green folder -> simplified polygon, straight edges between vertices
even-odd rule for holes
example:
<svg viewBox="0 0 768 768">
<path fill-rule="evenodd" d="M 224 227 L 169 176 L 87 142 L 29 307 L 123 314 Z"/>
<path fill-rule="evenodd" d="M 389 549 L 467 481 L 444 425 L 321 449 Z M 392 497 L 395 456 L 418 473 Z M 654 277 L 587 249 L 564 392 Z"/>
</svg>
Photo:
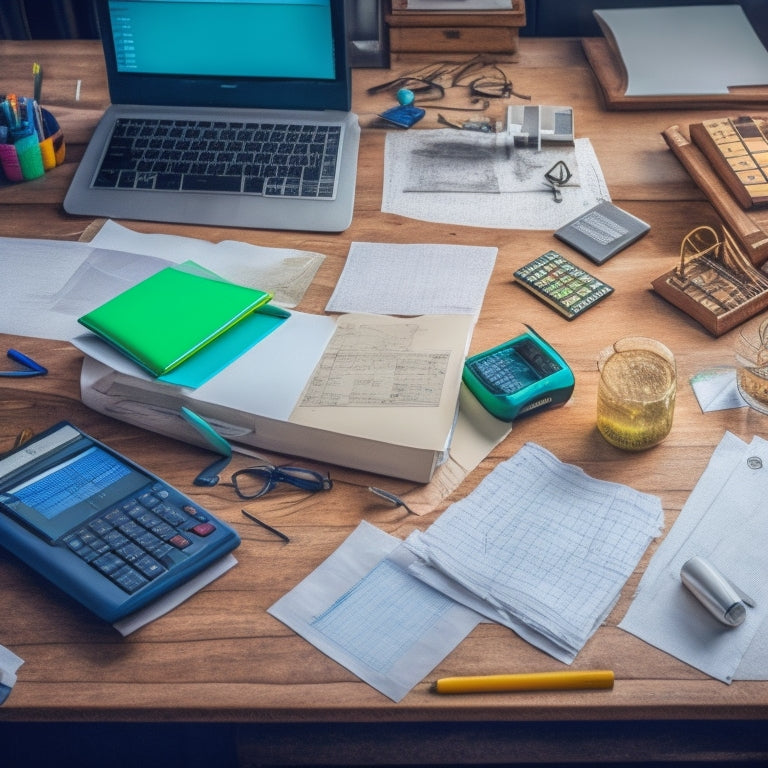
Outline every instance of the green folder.
<svg viewBox="0 0 768 768">
<path fill-rule="evenodd" d="M 99 307 L 79 318 L 80 323 L 107 341 L 155 376 L 160 376 L 172 370 L 250 314 L 267 304 L 272 297 L 270 293 L 190 272 L 178 267 L 167 267 L 123 292 Z"/>
</svg>

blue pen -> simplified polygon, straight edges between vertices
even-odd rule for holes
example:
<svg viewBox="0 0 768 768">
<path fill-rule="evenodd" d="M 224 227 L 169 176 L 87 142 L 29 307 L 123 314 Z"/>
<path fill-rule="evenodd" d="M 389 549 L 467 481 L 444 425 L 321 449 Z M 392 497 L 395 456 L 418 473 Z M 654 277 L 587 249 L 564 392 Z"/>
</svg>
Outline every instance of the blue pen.
<svg viewBox="0 0 768 768">
<path fill-rule="evenodd" d="M 5 377 L 27 377 L 43 375 L 48 373 L 47 369 L 19 351 L 14 349 L 7 350 L 7 357 L 23 366 L 25 370 L 5 371 L 0 371 L 0 376 Z"/>
</svg>

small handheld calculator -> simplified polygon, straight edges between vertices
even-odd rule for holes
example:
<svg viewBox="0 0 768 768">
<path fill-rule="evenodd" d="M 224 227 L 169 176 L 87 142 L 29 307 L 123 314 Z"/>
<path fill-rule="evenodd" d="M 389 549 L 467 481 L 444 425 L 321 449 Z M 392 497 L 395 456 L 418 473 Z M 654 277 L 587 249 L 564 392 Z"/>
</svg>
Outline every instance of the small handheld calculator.
<svg viewBox="0 0 768 768">
<path fill-rule="evenodd" d="M 240 544 L 239 534 L 167 483 L 67 422 L 61 422 L 0 459 L 0 539 L 2 546 L 104 620 L 115 622 L 185 582 Z"/>
<path fill-rule="evenodd" d="M 574 388 L 574 375 L 564 359 L 529 326 L 525 326 L 526 330 L 507 342 L 466 359 L 463 371 L 463 381 L 487 411 L 503 421 L 512 421 L 518 417 L 563 404 L 570 398 Z"/>
</svg>

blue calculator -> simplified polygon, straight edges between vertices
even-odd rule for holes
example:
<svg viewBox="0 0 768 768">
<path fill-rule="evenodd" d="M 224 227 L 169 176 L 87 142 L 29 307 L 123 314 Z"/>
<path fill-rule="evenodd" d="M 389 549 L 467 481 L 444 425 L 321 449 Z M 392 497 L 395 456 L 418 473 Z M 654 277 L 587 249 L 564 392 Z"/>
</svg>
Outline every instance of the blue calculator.
<svg viewBox="0 0 768 768">
<path fill-rule="evenodd" d="M 115 622 L 184 583 L 240 544 L 238 533 L 167 483 L 67 422 L 60 422 L 0 459 L 0 544 L 105 621 Z"/>
</svg>

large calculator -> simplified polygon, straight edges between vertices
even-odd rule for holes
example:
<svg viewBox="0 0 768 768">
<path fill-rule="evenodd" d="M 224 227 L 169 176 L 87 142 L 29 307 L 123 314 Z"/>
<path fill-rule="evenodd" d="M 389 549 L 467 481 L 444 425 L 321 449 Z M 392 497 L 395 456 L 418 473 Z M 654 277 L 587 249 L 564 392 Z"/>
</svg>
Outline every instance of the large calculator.
<svg viewBox="0 0 768 768">
<path fill-rule="evenodd" d="M 176 489 L 67 422 L 60 422 L 0 459 L 0 544 L 107 622 L 113 622 L 142 607 L 185 582 L 239 545 L 239 534 Z"/>
<path fill-rule="evenodd" d="M 574 375 L 564 359 L 541 337 L 528 326 L 524 330 L 507 342 L 468 358 L 463 368 L 463 381 L 484 407 L 495 416 L 504 421 L 512 421 L 519 417 L 563 404 L 570 398 L 574 388 Z"/>
</svg>

